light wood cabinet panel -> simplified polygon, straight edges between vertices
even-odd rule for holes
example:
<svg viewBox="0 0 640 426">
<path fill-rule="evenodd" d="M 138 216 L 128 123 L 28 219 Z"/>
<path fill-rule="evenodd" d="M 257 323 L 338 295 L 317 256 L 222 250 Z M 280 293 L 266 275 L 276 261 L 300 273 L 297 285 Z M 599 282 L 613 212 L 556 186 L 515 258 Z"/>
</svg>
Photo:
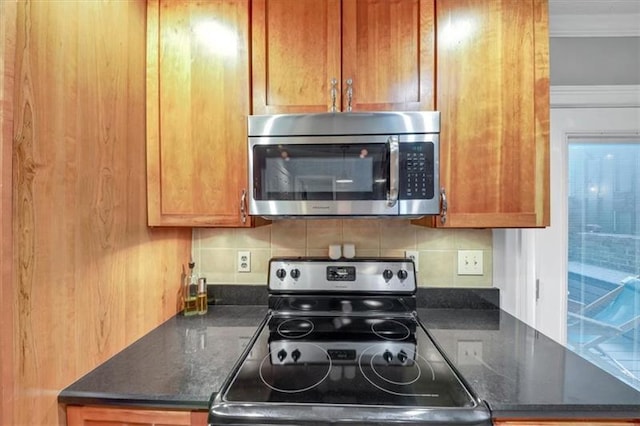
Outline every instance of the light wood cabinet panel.
<svg viewBox="0 0 640 426">
<path fill-rule="evenodd" d="M 342 0 L 342 85 L 348 79 L 353 79 L 353 95 L 352 106 L 354 111 L 383 111 L 387 110 L 406 111 L 432 110 L 434 106 L 434 68 L 435 64 L 434 43 L 434 0 Z M 342 111 L 346 110 L 345 88 L 343 88 Z"/>
<path fill-rule="evenodd" d="M 67 426 L 141 426 L 205 426 L 207 423 L 207 412 L 172 411 L 166 410 L 149 410 L 126 408 L 113 408 L 93 406 L 67 406 Z"/>
<path fill-rule="evenodd" d="M 240 210 L 242 193 L 247 187 L 246 118 L 249 113 L 249 0 L 216 0 L 204 2 L 149 0 L 147 8 L 147 151 L 148 225 L 193 226 L 251 226 L 250 219 L 244 220 Z"/>
<path fill-rule="evenodd" d="M 353 111 L 370 110 L 433 110 L 434 68 L 434 0 L 318 0 L 254 0 L 252 14 L 252 64 L 253 114 L 263 114 L 330 111 L 333 103 L 331 80 L 336 79 L 336 110 L 347 111 L 347 78 L 353 81 Z"/>
<path fill-rule="evenodd" d="M 253 114 L 269 114 L 299 112 L 328 112 L 331 106 L 330 90 L 332 77 L 340 81 L 340 0 L 253 0 L 251 24 L 252 28 L 252 68 Z"/>
<path fill-rule="evenodd" d="M 441 112 L 441 185 L 445 188 L 448 201 L 447 221 L 444 225 L 437 219 L 437 225 L 448 227 L 540 227 L 549 225 L 549 101 L 547 0 L 437 0 L 437 86 L 436 109 Z"/>
</svg>

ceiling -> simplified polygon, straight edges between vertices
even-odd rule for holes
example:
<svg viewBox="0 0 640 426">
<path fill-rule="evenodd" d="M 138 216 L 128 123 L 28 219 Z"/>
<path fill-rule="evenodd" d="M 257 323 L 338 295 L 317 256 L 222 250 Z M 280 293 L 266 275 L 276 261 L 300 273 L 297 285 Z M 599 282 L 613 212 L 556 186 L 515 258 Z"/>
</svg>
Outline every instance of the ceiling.
<svg viewBox="0 0 640 426">
<path fill-rule="evenodd" d="M 621 15 L 636 14 L 640 17 L 640 0 L 549 0 L 549 12 L 550 16 L 568 15 Z M 640 19 L 637 24 L 640 26 Z"/>
</svg>

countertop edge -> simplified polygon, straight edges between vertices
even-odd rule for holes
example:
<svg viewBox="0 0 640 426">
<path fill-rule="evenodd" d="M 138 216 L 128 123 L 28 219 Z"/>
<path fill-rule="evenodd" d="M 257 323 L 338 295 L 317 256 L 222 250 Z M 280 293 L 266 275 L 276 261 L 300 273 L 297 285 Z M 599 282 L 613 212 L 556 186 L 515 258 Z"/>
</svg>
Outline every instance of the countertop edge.
<svg viewBox="0 0 640 426">
<path fill-rule="evenodd" d="M 640 404 L 636 405 L 586 405 L 545 404 L 541 405 L 498 407 L 490 408 L 493 419 L 503 420 L 514 419 L 528 419 L 545 420 L 558 419 L 563 420 L 580 419 L 608 419 L 631 420 L 640 420 Z"/>
<path fill-rule="evenodd" d="M 153 408 L 159 408 L 172 410 L 189 411 L 208 411 L 208 407 L 209 401 L 204 403 L 198 400 L 181 399 L 175 399 L 175 396 L 167 395 L 159 395 L 158 398 L 143 398 L 138 395 L 116 394 L 107 394 L 100 392 L 63 392 L 58 395 L 57 404 L 72 405 L 94 405 L 120 407 Z"/>
</svg>

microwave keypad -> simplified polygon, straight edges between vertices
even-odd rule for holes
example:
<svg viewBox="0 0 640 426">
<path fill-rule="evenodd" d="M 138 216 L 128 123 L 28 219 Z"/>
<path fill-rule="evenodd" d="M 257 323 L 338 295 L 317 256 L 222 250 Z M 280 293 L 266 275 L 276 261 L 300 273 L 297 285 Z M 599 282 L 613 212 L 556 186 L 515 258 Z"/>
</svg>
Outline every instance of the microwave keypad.
<svg viewBox="0 0 640 426">
<path fill-rule="evenodd" d="M 425 143 L 413 143 L 400 146 L 400 199 L 428 199 L 433 198 L 433 145 Z"/>
</svg>

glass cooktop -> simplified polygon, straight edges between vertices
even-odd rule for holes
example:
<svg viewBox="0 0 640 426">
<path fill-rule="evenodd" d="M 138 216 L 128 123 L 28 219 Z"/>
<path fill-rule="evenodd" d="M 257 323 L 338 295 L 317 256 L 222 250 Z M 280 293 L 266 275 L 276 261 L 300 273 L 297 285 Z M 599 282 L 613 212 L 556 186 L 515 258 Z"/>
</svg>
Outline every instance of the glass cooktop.
<svg viewBox="0 0 640 426">
<path fill-rule="evenodd" d="M 265 324 L 221 399 L 227 402 L 268 403 L 343 404 L 385 406 L 436 407 L 473 407 L 477 404 L 415 318 L 411 316 L 384 316 L 372 317 L 350 316 L 294 316 L 273 314 Z"/>
</svg>

